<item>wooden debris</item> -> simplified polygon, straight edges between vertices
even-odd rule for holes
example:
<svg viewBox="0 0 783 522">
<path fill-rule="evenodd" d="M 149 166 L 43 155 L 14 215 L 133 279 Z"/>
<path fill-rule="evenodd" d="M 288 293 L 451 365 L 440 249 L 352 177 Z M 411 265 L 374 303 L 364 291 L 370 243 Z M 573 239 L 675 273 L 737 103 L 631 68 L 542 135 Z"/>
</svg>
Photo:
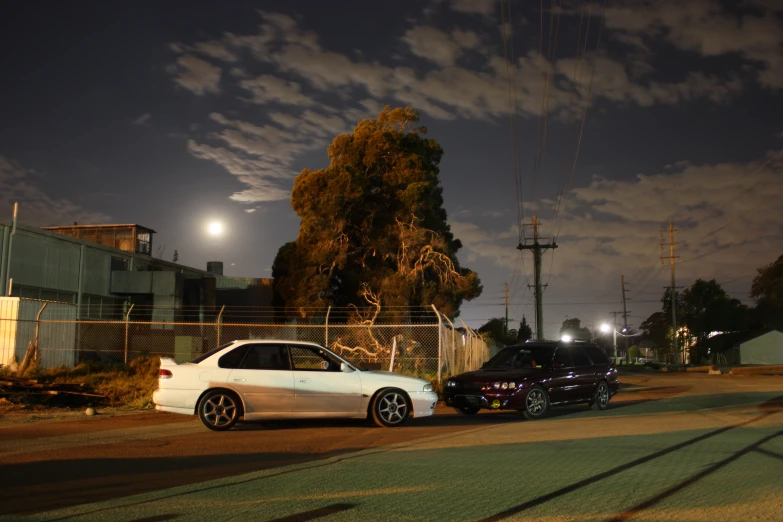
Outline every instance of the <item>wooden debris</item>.
<svg viewBox="0 0 783 522">
<path fill-rule="evenodd" d="M 97 394 L 84 383 L 44 383 L 34 379 L 26 379 L 8 376 L 2 376 L 0 380 L 0 397 L 6 397 L 12 402 L 52 402 L 79 402 L 92 401 L 96 399 L 106 399 L 103 395 Z"/>
</svg>

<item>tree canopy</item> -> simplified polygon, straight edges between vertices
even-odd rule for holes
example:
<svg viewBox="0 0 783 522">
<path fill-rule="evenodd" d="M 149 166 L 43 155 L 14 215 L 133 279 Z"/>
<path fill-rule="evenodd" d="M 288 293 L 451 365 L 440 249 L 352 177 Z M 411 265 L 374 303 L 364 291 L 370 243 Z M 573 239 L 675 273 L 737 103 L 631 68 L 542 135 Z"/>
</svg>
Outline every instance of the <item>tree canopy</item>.
<svg viewBox="0 0 783 522">
<path fill-rule="evenodd" d="M 477 274 L 459 264 L 456 255 L 462 244 L 453 235 L 447 222 L 439 176 L 439 165 L 444 151 L 435 140 L 425 138 L 426 128 L 418 126 L 419 114 L 410 107 L 391 109 L 387 106 L 376 120 L 362 120 L 351 133 L 338 135 L 328 148 L 329 167 L 318 170 L 304 169 L 295 181 L 290 204 L 302 220 L 297 240 L 281 246 L 274 263 L 275 303 L 294 307 L 317 306 L 413 306 L 433 304 L 450 318 L 458 315 L 461 303 L 479 296 L 482 288 Z"/>
<path fill-rule="evenodd" d="M 520 324 L 519 328 L 517 331 L 517 341 L 522 342 L 532 339 L 533 335 L 532 329 L 526 320 L 524 315 Z"/>
<path fill-rule="evenodd" d="M 564 320 L 560 329 L 560 336 L 568 335 L 573 339 L 589 340 L 593 337 L 591 332 L 587 327 L 582 327 L 580 319 L 576 318 L 569 318 Z"/>
<path fill-rule="evenodd" d="M 755 300 L 760 318 L 766 325 L 776 328 L 783 328 L 783 254 L 777 260 L 772 263 L 758 268 L 757 274 L 753 280 L 751 288 L 751 297 Z"/>
</svg>

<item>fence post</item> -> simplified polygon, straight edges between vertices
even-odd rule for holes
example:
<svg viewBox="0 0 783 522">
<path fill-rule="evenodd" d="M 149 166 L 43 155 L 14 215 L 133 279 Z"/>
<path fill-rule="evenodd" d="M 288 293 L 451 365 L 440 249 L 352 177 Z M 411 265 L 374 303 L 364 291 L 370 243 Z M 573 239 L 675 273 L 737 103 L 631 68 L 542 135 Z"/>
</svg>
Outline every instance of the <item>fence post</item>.
<svg viewBox="0 0 783 522">
<path fill-rule="evenodd" d="M 41 308 L 38 312 L 36 318 L 36 323 L 34 341 L 37 350 L 39 338 L 40 319 L 42 314 L 46 308 L 49 303 L 45 301 Z"/>
<path fill-rule="evenodd" d="M 473 360 L 473 354 L 474 346 L 472 333 L 463 320 L 460 317 L 460 322 L 461 322 L 466 333 L 465 336 L 466 341 L 464 345 L 465 351 L 464 362 L 465 366 L 464 370 L 467 371 L 473 370 L 471 364 Z"/>
<path fill-rule="evenodd" d="M 446 356 L 447 361 L 447 365 L 452 374 L 462 373 L 456 369 L 457 363 L 457 355 L 456 334 L 456 330 L 451 320 L 445 316 L 442 317 L 449 323 L 452 332 L 451 339 L 451 349 L 445 352 L 450 355 Z"/>
<path fill-rule="evenodd" d="M 395 335 L 393 339 L 393 345 L 392 345 L 390 361 L 389 368 L 388 372 L 393 372 L 394 365 L 396 353 L 397 351 L 397 336 Z"/>
<path fill-rule="evenodd" d="M 217 347 L 221 345 L 221 333 L 222 315 L 224 311 L 225 307 L 225 305 L 223 305 L 218 315 L 217 320 L 216 344 L 216 348 Z"/>
<path fill-rule="evenodd" d="M 440 313 L 439 313 L 433 303 L 431 306 L 436 315 L 438 319 L 438 358 L 437 381 L 440 385 L 442 378 L 442 331 L 443 325 Z"/>
<path fill-rule="evenodd" d="M 327 348 L 329 347 L 328 336 L 328 330 L 329 324 L 328 322 L 331 308 L 330 304 L 327 309 L 327 311 L 325 319 L 325 347 Z"/>
<path fill-rule="evenodd" d="M 125 331 L 124 354 L 124 364 L 127 365 L 128 359 L 129 333 L 129 318 L 132 310 L 135 304 L 131 304 L 130 308 L 129 308 L 125 318 Z"/>
</svg>

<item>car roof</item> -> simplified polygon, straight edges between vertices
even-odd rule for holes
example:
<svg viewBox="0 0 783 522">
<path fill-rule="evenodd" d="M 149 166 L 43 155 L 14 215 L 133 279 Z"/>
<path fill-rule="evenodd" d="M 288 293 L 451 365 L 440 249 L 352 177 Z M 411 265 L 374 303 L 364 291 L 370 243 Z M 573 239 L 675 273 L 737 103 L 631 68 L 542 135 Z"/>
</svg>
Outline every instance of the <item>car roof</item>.
<svg viewBox="0 0 783 522">
<path fill-rule="evenodd" d="M 306 345 L 315 346 L 320 348 L 324 348 L 323 346 L 317 343 L 308 341 L 293 340 L 289 339 L 238 339 L 240 340 L 233 340 L 234 346 L 250 343 L 257 344 L 289 344 Z"/>
<path fill-rule="evenodd" d="M 561 341 L 543 340 L 529 341 L 524 343 L 520 343 L 508 346 L 507 348 L 541 347 L 550 347 L 554 348 L 562 346 L 597 346 L 595 342 L 581 340 Z"/>
</svg>

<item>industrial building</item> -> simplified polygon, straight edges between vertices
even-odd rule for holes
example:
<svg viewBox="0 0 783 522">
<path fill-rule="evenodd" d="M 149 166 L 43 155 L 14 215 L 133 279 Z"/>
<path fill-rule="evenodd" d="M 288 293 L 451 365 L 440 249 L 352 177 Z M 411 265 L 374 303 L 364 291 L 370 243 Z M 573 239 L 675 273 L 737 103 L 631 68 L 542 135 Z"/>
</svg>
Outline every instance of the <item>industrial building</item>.
<svg viewBox="0 0 783 522">
<path fill-rule="evenodd" d="M 137 320 L 160 322 L 188 321 L 207 318 L 223 306 L 270 306 L 272 297 L 272 279 L 230 277 L 223 275 L 223 262 L 208 262 L 206 271 L 151 257 L 154 230 L 134 224 L 106 225 L 79 225 L 37 228 L 18 224 L 13 235 L 11 224 L 0 224 L 0 295 L 37 299 L 77 305 L 78 319 L 117 319 L 131 305 L 137 305 L 139 313 L 149 317 L 135 316 Z"/>
<path fill-rule="evenodd" d="M 44 355 L 44 366 L 72 365 L 82 361 L 112 353 L 114 360 L 122 360 L 129 349 L 136 353 L 178 353 L 187 361 L 191 354 L 200 353 L 219 342 L 221 332 L 197 325 L 235 320 L 236 310 L 271 307 L 272 279 L 231 277 L 223 275 L 222 261 L 208 262 L 206 270 L 190 267 L 151 256 L 155 231 L 135 224 L 80 225 L 40 228 L 23 225 L 0 224 L 0 296 L 6 296 L 0 305 L 0 366 L 15 356 L 20 361 L 27 346 L 36 335 L 35 325 L 39 316 L 42 321 L 38 341 L 49 349 Z M 46 312 L 39 315 L 43 303 L 47 304 Z"/>
</svg>

